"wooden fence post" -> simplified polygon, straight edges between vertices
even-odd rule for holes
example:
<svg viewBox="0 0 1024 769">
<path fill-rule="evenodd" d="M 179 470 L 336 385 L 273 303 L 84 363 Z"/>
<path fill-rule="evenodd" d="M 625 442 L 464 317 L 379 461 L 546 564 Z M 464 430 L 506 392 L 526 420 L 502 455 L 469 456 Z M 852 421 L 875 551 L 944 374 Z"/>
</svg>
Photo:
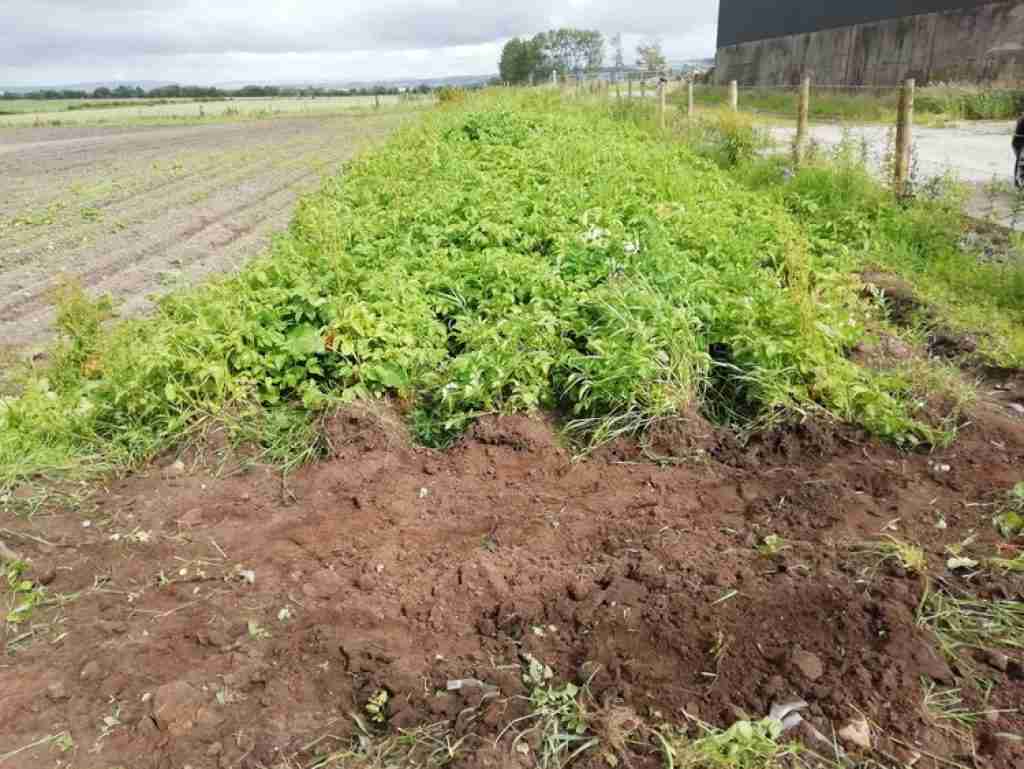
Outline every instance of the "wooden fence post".
<svg viewBox="0 0 1024 769">
<path fill-rule="evenodd" d="M 695 88 L 694 83 L 691 79 L 688 83 L 688 100 L 687 115 L 689 119 L 693 119 L 695 108 Z"/>
<path fill-rule="evenodd" d="M 659 80 L 658 91 L 658 110 L 659 128 L 663 133 L 666 128 L 666 103 L 667 81 L 663 78 Z"/>
<path fill-rule="evenodd" d="M 646 99 L 646 79 L 645 77 L 641 79 L 640 86 L 640 95 L 641 99 Z"/>
<path fill-rule="evenodd" d="M 794 146 L 794 161 L 798 166 L 804 161 L 809 134 L 809 118 L 810 88 L 811 80 L 809 76 L 804 78 L 800 86 L 796 136 Z"/>
<path fill-rule="evenodd" d="M 916 83 L 914 79 L 907 79 L 903 85 L 900 94 L 897 124 L 893 184 L 896 195 L 902 197 L 908 192 L 907 187 L 911 157 L 913 126 L 913 114 Z"/>
<path fill-rule="evenodd" d="M 632 101 L 633 97 L 633 81 L 631 77 L 627 76 L 627 96 L 628 100 Z"/>
<path fill-rule="evenodd" d="M 733 111 L 738 111 L 738 81 L 732 80 L 729 84 L 729 105 Z"/>
</svg>

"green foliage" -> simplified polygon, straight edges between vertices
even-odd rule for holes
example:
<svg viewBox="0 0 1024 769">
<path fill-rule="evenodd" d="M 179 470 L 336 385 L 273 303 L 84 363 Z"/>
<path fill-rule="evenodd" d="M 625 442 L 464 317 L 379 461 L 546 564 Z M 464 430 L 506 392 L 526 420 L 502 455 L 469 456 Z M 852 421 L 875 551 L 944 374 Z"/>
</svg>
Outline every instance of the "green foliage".
<svg viewBox="0 0 1024 769">
<path fill-rule="evenodd" d="M 834 233 L 823 223 L 803 221 L 805 208 L 827 208 L 826 190 L 808 175 L 780 199 L 748 190 L 685 145 L 655 140 L 641 124 L 617 120 L 600 107 L 561 107 L 550 92 L 483 97 L 472 107 L 438 110 L 396 135 L 385 147 L 357 161 L 301 202 L 289 231 L 239 274 L 163 300 L 153 318 L 99 331 L 99 309 L 86 312 L 79 294 L 64 302 L 60 361 L 52 378 L 29 381 L 21 397 L 0 402 L 0 485 L 42 470 L 140 461 L 186 434 L 201 418 L 251 404 L 281 413 L 281 429 L 269 431 L 263 445 L 312 447 L 306 422 L 285 415 L 388 394 L 408 404 L 417 433 L 441 444 L 481 413 L 552 409 L 570 415 L 599 437 L 693 408 L 746 429 L 814 411 L 859 424 L 884 437 L 911 445 L 935 437 L 913 418 L 914 403 L 902 384 L 860 368 L 846 354 L 862 338 L 869 311 L 850 272 L 848 245 L 872 226 L 841 214 Z"/>
<path fill-rule="evenodd" d="M 919 185 L 915 198 L 900 202 L 872 176 L 864 158 L 866 147 L 849 139 L 793 172 L 778 158 L 762 159 L 738 167 L 736 175 L 752 189 L 773 195 L 802 225 L 816 257 L 843 271 L 886 270 L 907 278 L 923 301 L 935 308 L 947 325 L 977 334 L 980 353 L 993 365 L 1012 367 L 1024 365 L 1024 266 L 1014 262 L 988 263 L 961 245 L 964 224 L 961 187 L 942 177 Z"/>
<path fill-rule="evenodd" d="M 591 715 L 583 704 L 584 695 L 590 694 L 587 689 L 568 682 L 559 687 L 552 683 L 553 671 L 532 655 L 525 655 L 523 661 L 525 665 L 523 680 L 530 690 L 529 701 L 530 713 L 509 725 L 508 730 L 522 724 L 527 724 L 514 738 L 513 747 L 518 745 L 532 736 L 537 747 L 537 764 L 544 769 L 558 769 L 570 765 L 574 759 L 601 743 L 590 731 Z"/>
<path fill-rule="evenodd" d="M 466 100 L 466 91 L 460 88 L 449 86 L 444 86 L 435 93 L 440 104 L 459 104 Z"/>
<path fill-rule="evenodd" d="M 786 745 L 780 743 L 783 729 L 782 723 L 774 719 L 767 718 L 760 721 L 739 721 L 723 732 L 704 726 L 705 735 L 695 740 L 679 739 L 663 739 L 663 744 L 671 758 L 670 766 L 680 769 L 773 769 L 788 765 L 785 759 L 797 755 L 800 750 L 796 744 Z"/>
<path fill-rule="evenodd" d="M 514 37 L 503 48 L 499 65 L 499 76 L 502 82 L 519 85 L 528 83 L 532 80 L 539 81 L 550 76 L 552 66 L 547 53 L 547 37 L 543 34 L 538 34 L 533 39 L 523 40 Z"/>
<path fill-rule="evenodd" d="M 761 155 L 762 151 L 769 146 L 770 140 L 766 132 L 758 128 L 750 116 L 730 110 L 720 110 L 700 117 L 690 129 L 689 139 L 696 149 L 725 168 L 733 168 L 748 163 Z"/>
<path fill-rule="evenodd" d="M 1016 485 L 1007 496 L 1006 502 L 994 519 L 993 523 L 1000 535 L 1009 540 L 1024 536 L 1024 481 Z"/>
<path fill-rule="evenodd" d="M 636 63 L 639 68 L 648 72 L 659 72 L 667 69 L 667 60 L 663 52 L 662 46 L 660 40 L 652 40 L 640 43 L 636 49 Z"/>
<path fill-rule="evenodd" d="M 563 75 L 601 68 L 604 59 L 605 47 L 604 36 L 599 31 L 570 28 L 561 28 L 536 35 L 530 39 L 513 38 L 504 45 L 499 63 L 499 77 L 502 82 L 516 85 L 542 83 L 551 77 L 551 72 L 556 71 Z"/>
<path fill-rule="evenodd" d="M 5 618 L 8 624 L 19 624 L 28 620 L 35 608 L 46 601 L 46 592 L 45 588 L 37 586 L 30 580 L 22 578 L 27 568 L 27 564 L 20 562 L 0 563 L 0 574 L 5 578 L 10 599 L 9 609 Z"/>
</svg>

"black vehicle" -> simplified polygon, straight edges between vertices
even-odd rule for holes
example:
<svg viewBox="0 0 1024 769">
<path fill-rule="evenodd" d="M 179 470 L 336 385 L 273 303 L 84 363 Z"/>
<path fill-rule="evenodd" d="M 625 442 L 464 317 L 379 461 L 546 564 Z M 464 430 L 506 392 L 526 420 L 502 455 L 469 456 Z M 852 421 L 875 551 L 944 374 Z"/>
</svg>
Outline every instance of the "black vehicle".
<svg viewBox="0 0 1024 769">
<path fill-rule="evenodd" d="M 1014 173 L 1014 178 L 1015 186 L 1019 189 L 1024 189 L 1024 116 L 1017 121 L 1014 137 L 1012 141 L 1012 146 L 1015 154 Z"/>
</svg>

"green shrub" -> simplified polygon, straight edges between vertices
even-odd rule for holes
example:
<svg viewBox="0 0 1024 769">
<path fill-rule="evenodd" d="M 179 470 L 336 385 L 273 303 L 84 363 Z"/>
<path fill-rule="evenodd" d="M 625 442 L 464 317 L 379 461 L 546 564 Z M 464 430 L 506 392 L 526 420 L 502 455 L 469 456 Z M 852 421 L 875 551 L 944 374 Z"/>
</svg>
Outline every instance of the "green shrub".
<svg viewBox="0 0 1024 769">
<path fill-rule="evenodd" d="M 441 442 L 483 412 L 553 409 L 571 415 L 600 437 L 611 423 L 638 428 L 654 417 L 697 409 L 747 428 L 814 411 L 863 425 L 881 436 L 911 444 L 934 436 L 915 419 L 904 387 L 853 365 L 845 354 L 863 336 L 865 311 L 842 244 L 852 236 L 845 229 L 825 245 L 826 231 L 812 233 L 787 210 L 813 201 L 810 192 L 787 203 L 751 191 L 686 146 L 653 138 L 644 127 L 609 116 L 607 107 L 559 107 L 552 96 L 507 94 L 475 100 L 474 109 L 435 110 L 302 200 L 288 232 L 240 274 L 164 300 L 151 320 L 126 323 L 103 335 L 65 329 L 66 343 L 92 360 L 89 377 L 30 381 L 23 396 L 0 404 L 0 483 L 80 461 L 136 462 L 180 437 L 203 416 L 241 405 L 291 409 L 272 442 L 286 446 L 305 429 L 293 411 L 393 394 L 409 405 L 417 434 Z M 750 123 L 729 116 L 713 123 L 725 165 L 747 162 L 753 151 Z M 809 176 L 800 182 L 822 193 L 822 186 Z"/>
</svg>

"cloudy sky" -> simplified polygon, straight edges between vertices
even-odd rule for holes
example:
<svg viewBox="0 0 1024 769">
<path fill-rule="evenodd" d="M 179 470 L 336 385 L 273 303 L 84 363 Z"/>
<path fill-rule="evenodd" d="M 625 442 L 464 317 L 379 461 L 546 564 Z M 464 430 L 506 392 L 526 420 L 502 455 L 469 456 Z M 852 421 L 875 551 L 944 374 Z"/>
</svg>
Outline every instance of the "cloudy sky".
<svg viewBox="0 0 1024 769">
<path fill-rule="evenodd" d="M 333 0 L 0 0 L 0 85 L 34 85 L 111 80 L 165 80 L 202 84 L 230 81 L 342 80 L 482 74 L 494 72 L 502 43 L 509 38 L 564 25 L 581 26 L 624 35 L 629 60 L 636 43 L 645 36 L 659 36 L 670 59 L 713 55 L 718 2 L 705 0 L 652 0 L 636 3 L 605 0 Z"/>
</svg>

